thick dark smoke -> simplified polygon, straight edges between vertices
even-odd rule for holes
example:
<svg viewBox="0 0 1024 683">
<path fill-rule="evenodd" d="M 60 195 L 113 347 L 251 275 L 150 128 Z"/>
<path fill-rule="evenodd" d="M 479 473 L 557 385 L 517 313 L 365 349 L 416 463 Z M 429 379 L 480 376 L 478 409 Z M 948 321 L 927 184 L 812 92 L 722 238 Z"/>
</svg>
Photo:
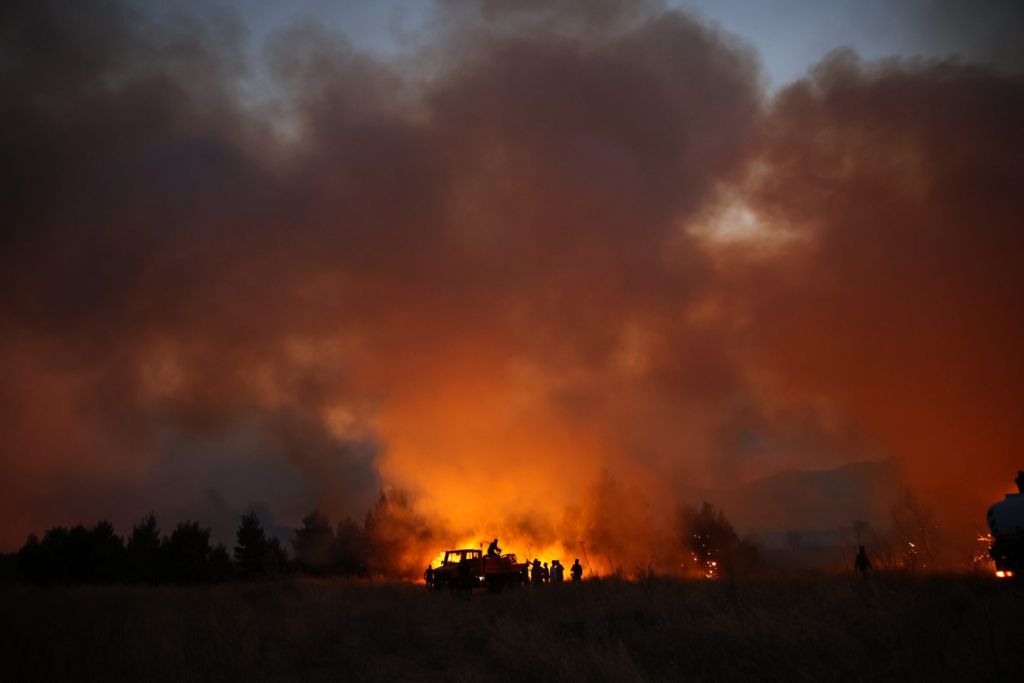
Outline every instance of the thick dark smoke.
<svg viewBox="0 0 1024 683">
<path fill-rule="evenodd" d="M 342 38 L 304 25 L 278 33 L 252 64 L 242 22 L 223 16 L 153 18 L 113 3 L 12 2 L 0 11 L 0 177 L 5 225 L 0 252 L 0 429 L 0 543 L 11 548 L 35 528 L 108 516 L 122 527 L 146 512 L 204 517 L 226 536 L 237 513 L 254 505 L 290 525 L 318 504 L 331 518 L 362 514 L 386 485 L 402 487 L 425 518 L 466 537 L 502 531 L 545 545 L 567 534 L 617 537 L 584 487 L 597 479 L 601 500 L 642 498 L 635 520 L 670 509 L 681 486 L 724 486 L 788 466 L 825 467 L 867 457 L 904 456 L 919 484 L 975 516 L 1019 460 L 1022 318 L 1021 154 L 1024 86 L 1019 75 L 954 62 L 861 64 L 843 52 L 829 57 L 806 79 L 769 98 L 763 91 L 756 56 L 738 40 L 655 3 L 439 3 L 428 48 L 387 62 L 356 53 Z"/>
<path fill-rule="evenodd" d="M 1008 474 L 1020 467 L 1024 430 L 1022 407 L 1024 312 L 1018 303 L 1024 295 L 1021 153 L 1024 149 L 1024 79 L 952 62 L 860 64 L 853 54 L 838 51 L 815 68 L 809 78 L 779 93 L 766 120 L 757 162 L 765 164 L 753 184 L 752 199 L 763 219 L 791 240 L 759 268 L 730 270 L 742 279 L 736 305 L 748 313 L 748 358 L 768 373 L 780 394 L 799 403 L 822 398 L 890 453 L 907 457 L 912 479 L 963 511 L 1006 489 Z"/>
</svg>

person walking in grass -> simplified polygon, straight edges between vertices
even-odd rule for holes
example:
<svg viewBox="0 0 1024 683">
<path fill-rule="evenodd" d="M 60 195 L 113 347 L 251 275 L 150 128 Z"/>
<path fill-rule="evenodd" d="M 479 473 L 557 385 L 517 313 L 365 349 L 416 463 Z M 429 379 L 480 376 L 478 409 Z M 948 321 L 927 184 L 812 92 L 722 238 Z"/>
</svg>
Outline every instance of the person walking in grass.
<svg viewBox="0 0 1024 683">
<path fill-rule="evenodd" d="M 862 577 L 866 577 L 868 573 L 872 568 L 864 546 L 860 544 L 859 551 L 855 559 L 854 566 L 855 572 L 860 574 Z"/>
</svg>

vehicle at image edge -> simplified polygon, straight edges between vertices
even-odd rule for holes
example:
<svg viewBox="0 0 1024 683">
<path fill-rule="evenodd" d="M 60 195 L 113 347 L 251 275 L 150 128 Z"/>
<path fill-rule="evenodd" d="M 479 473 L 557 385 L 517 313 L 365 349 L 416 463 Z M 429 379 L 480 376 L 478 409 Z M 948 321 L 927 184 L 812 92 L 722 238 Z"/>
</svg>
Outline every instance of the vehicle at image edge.
<svg viewBox="0 0 1024 683">
<path fill-rule="evenodd" d="M 1024 579 L 1024 494 L 1020 493 L 1006 494 L 1003 501 L 997 502 L 988 509 L 987 520 L 993 540 L 989 553 L 995 563 L 997 576 Z"/>
<path fill-rule="evenodd" d="M 499 591 L 507 587 L 520 585 L 526 573 L 526 564 L 517 562 L 516 554 L 511 553 L 498 556 L 485 555 L 480 549 L 453 549 L 445 551 L 442 563 L 434 569 L 433 580 L 435 588 L 459 588 L 470 589 L 478 586 L 482 586 L 494 591 Z"/>
</svg>

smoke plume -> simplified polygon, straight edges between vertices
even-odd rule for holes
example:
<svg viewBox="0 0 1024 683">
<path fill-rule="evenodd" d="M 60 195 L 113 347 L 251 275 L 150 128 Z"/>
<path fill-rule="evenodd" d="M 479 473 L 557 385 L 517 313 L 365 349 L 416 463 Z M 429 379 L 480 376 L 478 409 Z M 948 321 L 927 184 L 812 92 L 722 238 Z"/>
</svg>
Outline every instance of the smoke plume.
<svg viewBox="0 0 1024 683">
<path fill-rule="evenodd" d="M 281 524 L 294 525 L 317 504 L 333 519 L 362 515 L 384 487 L 405 490 L 419 537 L 475 544 L 502 533 L 523 553 L 601 538 L 606 550 L 646 560 L 639 527 L 673 509 L 683 486 L 727 486 L 788 467 L 826 468 L 859 459 L 902 456 L 915 485 L 975 518 L 1020 465 L 1024 238 L 1021 233 L 1024 84 L 1018 74 L 952 60 L 864 62 L 840 50 L 777 95 L 764 92 L 756 54 L 738 38 L 654 2 L 442 3 L 414 52 L 387 59 L 358 53 L 343 37 L 304 24 L 277 33 L 252 60 L 243 21 L 225 14 L 152 16 L 115 2 L 63 3 L 9 2 L 0 13 L 0 126 L 3 238 L 0 248 L 0 428 L 0 544 L 14 548 L 31 529 L 106 516 L 123 526 L 148 511 L 217 517 L 226 535 L 237 512 L 260 505 Z"/>
</svg>

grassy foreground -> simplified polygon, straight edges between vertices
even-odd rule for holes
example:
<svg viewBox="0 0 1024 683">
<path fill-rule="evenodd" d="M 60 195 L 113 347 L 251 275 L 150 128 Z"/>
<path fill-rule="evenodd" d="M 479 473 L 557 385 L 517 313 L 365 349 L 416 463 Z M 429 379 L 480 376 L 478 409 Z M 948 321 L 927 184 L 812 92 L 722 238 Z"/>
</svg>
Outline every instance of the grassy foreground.
<svg viewBox="0 0 1024 683">
<path fill-rule="evenodd" d="M 473 595 L 469 600 L 445 593 L 427 594 L 421 587 L 304 580 L 197 587 L 0 587 L 0 648 L 7 680 L 183 681 L 187 680 L 506 681 L 783 680 L 1007 680 L 1017 673 L 1024 636 L 1024 589 L 985 578 L 824 577 L 728 583 L 652 581 L 638 584 L 609 581 Z"/>
</svg>

